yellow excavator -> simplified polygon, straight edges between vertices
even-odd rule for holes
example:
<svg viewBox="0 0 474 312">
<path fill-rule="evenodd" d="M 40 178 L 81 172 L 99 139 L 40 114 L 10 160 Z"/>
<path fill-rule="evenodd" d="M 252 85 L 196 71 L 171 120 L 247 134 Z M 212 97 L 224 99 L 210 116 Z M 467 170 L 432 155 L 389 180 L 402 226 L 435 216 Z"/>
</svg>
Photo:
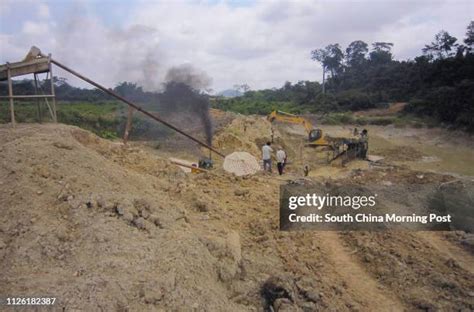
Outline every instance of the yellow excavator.
<svg viewBox="0 0 474 312">
<path fill-rule="evenodd" d="M 303 117 L 288 113 L 276 110 L 274 110 L 266 117 L 270 122 L 277 121 L 303 125 L 308 135 L 308 146 L 316 147 L 321 146 L 328 146 L 332 151 L 332 155 L 328 154 L 328 163 L 329 163 L 338 158 L 342 157 L 342 162 L 343 164 L 355 158 L 360 158 L 365 159 L 368 147 L 368 141 L 366 135 L 364 138 L 348 137 L 339 137 L 323 136 L 323 130 L 314 128 L 311 122 Z"/>
<path fill-rule="evenodd" d="M 286 122 L 290 123 L 303 125 L 308 135 L 308 141 L 309 141 L 308 145 L 316 147 L 319 146 L 330 146 L 331 144 L 324 138 L 322 130 L 314 128 L 311 122 L 303 117 L 288 113 L 282 111 L 274 110 L 266 117 L 270 122 L 277 121 Z"/>
</svg>

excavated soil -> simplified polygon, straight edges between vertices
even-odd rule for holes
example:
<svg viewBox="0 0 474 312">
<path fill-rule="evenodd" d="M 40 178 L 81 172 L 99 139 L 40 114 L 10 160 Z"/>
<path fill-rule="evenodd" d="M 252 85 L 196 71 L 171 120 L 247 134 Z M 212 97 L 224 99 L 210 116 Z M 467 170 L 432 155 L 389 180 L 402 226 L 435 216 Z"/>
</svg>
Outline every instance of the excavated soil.
<svg viewBox="0 0 474 312">
<path fill-rule="evenodd" d="M 415 168 L 422 157 L 436 156 L 410 143 L 413 138 L 388 139 L 385 131 L 369 128 L 374 149 L 387 159 L 375 166 L 364 161 L 351 162 L 345 167 L 326 165 L 327 151 L 305 148 L 298 128 L 276 125 L 273 132 L 275 144 L 282 145 L 289 155 L 288 173 L 281 177 L 262 172 L 250 177 L 235 177 L 218 168 L 223 161 L 216 158 L 216 170 L 201 174 L 186 174 L 167 160 L 172 156 L 195 160 L 199 156 L 186 151 L 157 150 L 135 143 L 128 146 L 101 139 L 86 131 L 73 126 L 22 124 L 13 129 L 8 125 L 0 126 L 0 180 L 2 191 L 0 198 L 0 258 L 3 269 L 0 275 L 0 296 L 57 296 L 57 309 L 84 311 L 353 311 L 466 311 L 474 310 L 474 285 L 472 235 L 464 232 L 417 232 L 389 230 L 378 232 L 319 232 L 315 231 L 283 232 L 278 229 L 279 186 L 289 180 L 302 177 L 302 166 L 309 163 L 311 167 L 310 180 L 374 189 L 386 188 L 394 203 L 415 207 L 434 188 L 446 183 L 469 180 L 470 168 L 451 172 L 448 164 L 430 171 Z M 259 117 L 232 116 L 217 129 L 213 144 L 226 154 L 235 151 L 245 151 L 260 156 L 260 144 L 271 138 L 271 124 Z M 385 153 L 403 144 L 414 147 L 420 155 L 400 161 Z M 334 127 L 325 131 L 340 131 Z"/>
</svg>

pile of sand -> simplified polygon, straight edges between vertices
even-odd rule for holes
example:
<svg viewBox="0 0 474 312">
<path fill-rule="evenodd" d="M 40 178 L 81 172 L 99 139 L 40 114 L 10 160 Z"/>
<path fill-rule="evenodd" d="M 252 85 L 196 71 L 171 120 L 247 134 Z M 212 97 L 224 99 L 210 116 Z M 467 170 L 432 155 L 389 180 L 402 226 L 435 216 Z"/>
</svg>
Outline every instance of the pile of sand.
<svg viewBox="0 0 474 312">
<path fill-rule="evenodd" d="M 271 123 L 266 120 L 265 117 L 253 117 L 241 116 L 243 117 L 236 118 L 228 125 L 219 132 L 217 134 L 214 138 L 213 145 L 219 150 L 226 154 L 236 151 L 245 151 L 256 157 L 261 157 L 261 145 L 270 140 L 272 135 L 272 128 Z M 273 131 L 274 138 L 281 136 L 277 131 Z"/>
</svg>

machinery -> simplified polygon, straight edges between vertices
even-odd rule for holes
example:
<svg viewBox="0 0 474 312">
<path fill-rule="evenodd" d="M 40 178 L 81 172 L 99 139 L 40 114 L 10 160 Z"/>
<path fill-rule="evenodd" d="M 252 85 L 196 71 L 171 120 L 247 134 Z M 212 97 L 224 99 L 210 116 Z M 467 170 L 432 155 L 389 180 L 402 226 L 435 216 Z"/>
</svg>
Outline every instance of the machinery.
<svg viewBox="0 0 474 312">
<path fill-rule="evenodd" d="M 200 158 L 198 163 L 198 167 L 204 169 L 212 169 L 213 167 L 213 162 L 211 158 L 203 157 L 204 158 Z"/>
<path fill-rule="evenodd" d="M 323 132 L 321 129 L 317 129 L 313 127 L 312 123 L 308 120 L 302 117 L 292 114 L 276 110 L 273 110 L 266 118 L 271 122 L 275 121 L 289 122 L 287 123 L 299 124 L 303 125 L 305 129 L 308 134 L 308 141 L 309 141 L 308 145 L 313 146 L 330 146 L 331 144 L 323 136 Z"/>
<path fill-rule="evenodd" d="M 303 125 L 308 135 L 308 142 L 307 146 L 313 146 L 311 147 L 326 146 L 332 150 L 328 154 L 328 163 L 340 158 L 343 164 L 344 164 L 355 158 L 360 158 L 364 159 L 366 156 L 368 145 L 367 133 L 364 133 L 364 137 L 339 137 L 323 136 L 323 130 L 314 128 L 311 122 L 303 117 L 288 113 L 276 110 L 274 110 L 266 117 L 270 122 L 277 121 Z"/>
</svg>

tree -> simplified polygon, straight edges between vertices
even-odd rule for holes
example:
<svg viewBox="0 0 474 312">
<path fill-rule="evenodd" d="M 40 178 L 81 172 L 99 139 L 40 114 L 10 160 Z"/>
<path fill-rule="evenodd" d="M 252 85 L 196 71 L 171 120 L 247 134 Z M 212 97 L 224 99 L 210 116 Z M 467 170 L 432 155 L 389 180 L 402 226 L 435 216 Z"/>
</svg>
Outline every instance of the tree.
<svg viewBox="0 0 474 312">
<path fill-rule="evenodd" d="M 474 48 L 474 21 L 471 21 L 467 28 L 466 37 L 464 40 L 465 45 L 466 43 L 467 49 L 468 51 L 472 51 Z"/>
<path fill-rule="evenodd" d="M 376 42 L 372 44 L 372 50 L 369 56 L 370 60 L 374 63 L 379 64 L 389 63 L 392 59 L 393 57 L 391 51 L 392 46 L 393 48 L 393 43 L 385 42 Z"/>
<path fill-rule="evenodd" d="M 452 36 L 447 32 L 442 30 L 437 34 L 435 36 L 435 40 L 430 44 L 425 46 L 422 50 L 424 54 L 432 56 L 433 58 L 442 59 L 453 56 L 452 50 L 458 45 L 455 44 L 458 39 Z"/>
<path fill-rule="evenodd" d="M 351 42 L 348 47 L 346 49 L 346 62 L 348 66 L 353 67 L 357 67 L 363 64 L 366 59 L 365 60 L 366 55 L 368 52 L 368 44 L 360 40 L 359 40 Z"/>
<path fill-rule="evenodd" d="M 251 90 L 250 86 L 248 84 L 244 83 L 245 84 L 236 84 L 233 86 L 234 90 L 238 91 L 239 92 L 245 93 Z"/>
<path fill-rule="evenodd" d="M 325 77 L 326 71 L 331 71 L 331 77 L 335 78 L 339 74 L 341 73 L 343 68 L 342 63 L 344 56 L 339 44 L 330 44 L 324 48 L 316 49 L 311 52 L 312 59 L 321 63 L 323 70 L 323 87 L 322 92 L 325 93 Z"/>
</svg>

